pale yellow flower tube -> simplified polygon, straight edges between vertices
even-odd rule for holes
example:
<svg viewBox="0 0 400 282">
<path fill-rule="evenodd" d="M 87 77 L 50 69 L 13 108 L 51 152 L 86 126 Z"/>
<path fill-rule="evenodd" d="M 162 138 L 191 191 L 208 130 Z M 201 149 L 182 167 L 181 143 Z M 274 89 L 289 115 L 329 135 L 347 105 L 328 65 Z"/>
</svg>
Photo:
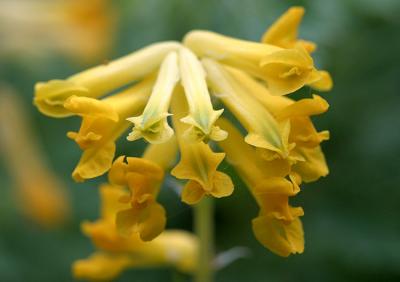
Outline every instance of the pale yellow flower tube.
<svg viewBox="0 0 400 282">
<path fill-rule="evenodd" d="M 167 118 L 169 116 L 168 111 L 171 98 L 175 86 L 179 79 L 178 58 L 176 52 L 171 52 L 166 56 L 161 65 L 156 82 L 153 88 L 152 93 L 141 116 L 128 118 L 128 120 L 134 124 L 132 131 L 127 138 L 129 141 L 133 141 L 143 137 L 145 139 L 149 142 L 154 144 L 167 142 L 173 134 L 173 129 L 168 125 Z"/>
<path fill-rule="evenodd" d="M 72 76 L 64 80 L 52 80 L 46 83 L 40 82 L 35 85 L 35 92 L 34 103 L 42 113 L 54 117 L 63 117 L 70 116 L 71 112 L 64 108 L 63 104 L 66 99 L 72 95 L 81 96 L 85 96 L 95 98 L 103 96 L 111 91 L 140 79 L 156 71 L 167 54 L 178 49 L 181 46 L 178 42 L 168 42 L 156 43 L 113 61 L 87 70 Z"/>
<path fill-rule="evenodd" d="M 254 146 L 265 149 L 265 156 L 268 158 L 275 158 L 276 154 L 283 158 L 287 158 L 289 154 L 288 134 L 290 129 L 287 123 L 279 125 L 273 116 L 255 99 L 249 94 L 245 90 L 242 85 L 238 84 L 232 76 L 219 64 L 215 61 L 210 59 L 203 59 L 203 64 L 207 72 L 209 84 L 218 98 L 231 110 L 248 132 L 245 141 Z"/>
<path fill-rule="evenodd" d="M 272 45 L 242 40 L 237 39 L 206 31 L 192 31 L 184 37 L 184 45 L 191 49 L 194 53 L 200 57 L 208 57 L 221 62 L 241 69 L 256 77 L 263 79 L 266 81 L 271 92 L 275 95 L 282 95 L 292 93 L 307 84 L 314 82 L 320 78 L 316 73 L 313 61 L 305 49 L 300 46 L 290 49 L 285 49 Z"/>
<path fill-rule="evenodd" d="M 62 182 L 48 166 L 41 151 L 29 124 L 28 119 L 16 92 L 7 86 L 0 85 L 0 147 L 3 163 L 13 178 L 12 182 L 15 187 L 14 192 L 17 198 L 17 202 L 20 208 L 27 218 L 44 227 L 51 228 L 62 225 L 66 221 L 69 216 L 70 204 L 67 189 Z"/>
<path fill-rule="evenodd" d="M 211 101 L 205 77 L 205 73 L 201 64 L 193 53 L 189 49 L 182 47 L 179 51 L 179 60 L 182 82 L 189 108 L 189 115 L 183 118 L 181 121 L 191 126 L 185 133 L 189 141 L 198 141 L 211 139 L 212 140 L 219 141 L 225 139 L 227 136 L 226 132 L 214 125 L 216 121 L 222 113 L 224 109 L 218 110 L 214 110 Z"/>
</svg>

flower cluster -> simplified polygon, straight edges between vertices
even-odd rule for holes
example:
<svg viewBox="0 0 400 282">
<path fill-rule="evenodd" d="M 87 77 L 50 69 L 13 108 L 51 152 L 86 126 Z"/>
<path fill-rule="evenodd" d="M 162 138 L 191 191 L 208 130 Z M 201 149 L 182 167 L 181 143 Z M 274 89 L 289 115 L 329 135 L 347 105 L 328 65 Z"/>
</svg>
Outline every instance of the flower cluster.
<svg viewBox="0 0 400 282">
<path fill-rule="evenodd" d="M 129 204 L 129 208 L 118 212 L 116 218 L 117 229 L 128 237 L 135 233 L 146 242 L 162 234 L 165 224 L 165 210 L 155 201 L 164 176 L 179 151 L 179 161 L 171 171 L 172 176 L 186 181 L 181 196 L 185 203 L 196 204 L 205 196 L 220 198 L 232 195 L 234 185 L 230 177 L 217 169 L 225 157 L 246 183 L 261 209 L 252 223 L 255 235 L 262 244 L 278 255 L 284 256 L 302 252 L 304 247 L 303 230 L 299 217 L 303 215 L 302 208 L 289 206 L 289 199 L 300 191 L 300 183 L 315 181 L 329 172 L 319 143 L 329 138 L 329 131 L 317 132 L 310 118 L 328 110 L 328 103 L 318 95 L 296 101 L 285 96 L 305 86 L 321 91 L 329 91 L 333 85 L 329 74 L 315 67 L 311 54 L 315 48 L 315 44 L 297 38 L 298 29 L 304 10 L 298 6 L 290 9 L 265 32 L 260 43 L 242 40 L 207 31 L 192 31 L 185 36 L 182 42 L 163 42 L 154 44 L 114 61 L 82 72 L 63 80 L 54 80 L 36 85 L 34 103 L 42 113 L 53 117 L 82 116 L 82 124 L 78 132 L 68 132 L 68 137 L 74 140 L 84 152 L 73 174 L 73 178 L 77 181 L 93 178 L 108 172 L 111 184 L 127 187 L 130 193 L 119 200 Z M 151 145 L 141 158 L 118 157 L 113 163 L 116 148 L 115 141 L 130 127 L 129 142 L 144 138 Z M 230 114 L 230 120 L 223 116 L 222 104 Z M 216 152 L 216 145 L 224 152 Z"/>
</svg>

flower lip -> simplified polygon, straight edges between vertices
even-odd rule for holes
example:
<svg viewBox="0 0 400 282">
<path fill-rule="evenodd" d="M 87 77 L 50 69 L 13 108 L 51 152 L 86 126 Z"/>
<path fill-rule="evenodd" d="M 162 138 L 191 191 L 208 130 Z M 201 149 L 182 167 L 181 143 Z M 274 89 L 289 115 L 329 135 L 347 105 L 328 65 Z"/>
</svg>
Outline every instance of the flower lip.
<svg viewBox="0 0 400 282">
<path fill-rule="evenodd" d="M 69 97 L 73 95 L 78 96 L 89 96 L 89 91 L 88 89 L 77 84 L 72 81 L 66 80 L 52 80 L 48 82 L 40 82 L 35 85 L 35 96 L 33 100 L 39 111 L 48 116 L 59 118 L 67 117 L 73 115 L 70 111 L 64 108 L 64 103 L 67 99 Z"/>
</svg>

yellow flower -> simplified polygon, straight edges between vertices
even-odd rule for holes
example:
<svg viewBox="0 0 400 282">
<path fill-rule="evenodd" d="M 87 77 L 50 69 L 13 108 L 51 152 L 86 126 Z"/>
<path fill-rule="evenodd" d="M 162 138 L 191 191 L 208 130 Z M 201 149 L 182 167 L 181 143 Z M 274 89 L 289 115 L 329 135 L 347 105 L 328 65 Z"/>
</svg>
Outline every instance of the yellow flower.
<svg viewBox="0 0 400 282">
<path fill-rule="evenodd" d="M 227 136 L 226 132 L 222 130 L 214 124 L 223 112 L 223 109 L 215 111 L 213 108 L 205 79 L 205 74 L 201 64 L 193 53 L 189 49 L 182 47 L 179 51 L 180 67 L 182 82 L 189 108 L 189 115 L 181 119 L 181 121 L 191 126 L 189 128 L 185 133 L 189 140 L 196 141 L 200 141 L 204 139 L 208 140 L 209 139 L 217 141 L 224 140 Z"/>
<path fill-rule="evenodd" d="M 134 123 L 134 128 L 127 138 L 129 141 L 133 141 L 143 137 L 149 142 L 154 144 L 166 142 L 173 134 L 173 130 L 167 123 L 168 110 L 171 98 L 175 86 L 179 79 L 179 72 L 176 52 L 170 52 L 165 58 L 160 68 L 157 80 L 154 86 L 149 100 L 141 116 L 128 118 L 128 120 Z"/>
<path fill-rule="evenodd" d="M 129 208 L 129 204 L 121 202 L 120 199 L 130 195 L 121 186 L 103 185 L 100 189 L 102 204 L 101 218 L 94 222 L 84 222 L 82 225 L 83 232 L 91 239 L 98 250 L 88 258 L 76 261 L 73 265 L 73 273 L 75 277 L 79 279 L 100 280 L 111 280 L 116 278 L 120 273 L 129 268 L 146 267 L 155 267 L 164 265 L 176 267 L 179 271 L 190 273 L 195 269 L 197 259 L 198 245 L 197 238 L 189 233 L 184 231 L 173 230 L 165 231 L 155 239 L 150 242 L 145 242 L 141 241 L 137 233 L 133 233 L 127 237 L 120 236 L 115 225 L 116 214 L 122 210 Z"/>
<path fill-rule="evenodd" d="M 298 45 L 302 46 L 309 53 L 313 52 L 316 48 L 316 44 L 312 42 L 298 39 L 298 29 L 304 14 L 304 7 L 291 7 L 271 26 L 267 30 L 262 37 L 261 42 L 264 43 L 273 45 L 284 48 L 294 48 Z M 328 72 L 324 71 L 313 72 L 313 74 L 315 81 L 308 84 L 313 88 L 322 91 L 330 91 L 333 85 L 332 80 Z"/>
<path fill-rule="evenodd" d="M 305 85 L 310 84 L 320 79 L 320 75 L 314 66 L 313 60 L 304 48 L 299 45 L 294 48 L 287 49 L 268 44 L 259 43 L 232 38 L 215 33 L 206 31 L 192 31 L 185 36 L 184 41 L 184 45 L 191 49 L 197 56 L 211 58 L 220 61 L 220 62 L 243 70 L 256 77 L 266 81 L 271 92 L 275 95 L 282 95 L 292 93 Z"/>
<path fill-rule="evenodd" d="M 329 139 L 329 131 L 317 132 L 312 123 L 310 116 L 321 114 L 328 110 L 329 105 L 324 99 L 314 94 L 312 98 L 307 98 L 295 101 L 287 97 L 277 96 L 271 95 L 266 87 L 255 80 L 245 73 L 232 68 L 226 68 L 229 72 L 239 83 L 245 87 L 246 91 L 258 100 L 265 108 L 271 112 L 278 121 L 286 120 L 290 120 L 290 127 L 289 142 L 297 145 L 293 148 L 292 154 L 297 156 L 298 163 L 294 164 L 292 169 L 301 175 L 303 180 L 307 182 L 315 181 L 322 176 L 326 176 L 329 171 L 323 154 L 319 145 L 323 141 Z"/>
<path fill-rule="evenodd" d="M 109 170 L 115 153 L 115 142 L 124 131 L 129 127 L 129 122 L 125 119 L 133 114 L 139 113 L 144 107 L 151 90 L 153 80 L 151 77 L 119 93 L 101 100 L 97 100 L 93 98 L 77 96 L 71 96 L 65 101 L 63 107 L 71 113 L 82 116 L 82 123 L 79 132 L 68 132 L 67 136 L 75 141 L 80 147 L 84 151 L 81 158 L 72 175 L 76 181 L 83 181 L 86 179 L 93 178 L 103 174 Z"/>
<path fill-rule="evenodd" d="M 278 157 L 287 158 L 289 154 L 290 146 L 288 142 L 288 123 L 279 124 L 266 108 L 265 108 L 243 88 L 243 85 L 239 84 L 220 64 L 210 59 L 204 59 L 203 64 L 207 72 L 209 82 L 212 89 L 222 101 L 231 111 L 246 129 L 249 132 L 245 139 L 246 142 L 254 146 L 264 149 L 264 155 L 270 159 Z"/>
<path fill-rule="evenodd" d="M 182 117 L 187 113 L 187 106 L 182 91 L 177 90 L 172 101 L 173 122 L 177 135 L 181 155 L 180 160 L 176 167 L 170 173 L 178 179 L 187 179 L 189 180 L 184 187 L 182 193 L 182 201 L 189 204 L 194 204 L 200 201 L 206 195 L 211 195 L 218 198 L 231 195 L 233 191 L 233 184 L 229 176 L 217 170 L 217 168 L 224 158 L 225 154 L 213 152 L 208 145 L 201 141 L 197 142 L 188 142 L 184 137 L 184 133 L 187 129 L 187 125 L 181 121 Z"/>
<path fill-rule="evenodd" d="M 133 233 L 138 233 L 143 242 L 152 240 L 156 237 L 164 230 L 166 222 L 165 210 L 156 200 L 162 182 L 164 178 L 164 170 L 168 168 L 174 159 L 177 152 L 177 147 L 176 140 L 173 138 L 164 144 L 152 145 L 146 150 L 142 158 L 136 158 L 130 157 L 126 158 L 126 162 L 124 162 L 125 157 L 119 157 L 113 164 L 109 172 L 109 181 L 116 185 L 127 186 L 130 191 L 130 197 L 120 200 L 131 203 L 129 209 L 122 209 L 117 213 L 116 224 L 120 233 L 127 236 Z"/>
<path fill-rule="evenodd" d="M 180 44 L 176 42 L 163 42 L 154 44 L 126 56 L 113 61 L 87 70 L 72 76 L 64 80 L 52 80 L 46 83 L 40 82 L 35 85 L 35 92 L 34 103 L 43 114 L 53 117 L 64 117 L 72 115 L 70 111 L 64 107 L 64 102 L 71 96 L 82 96 L 96 98 L 103 96 L 114 90 L 143 78 L 157 70 L 164 58 L 166 54 L 179 48 Z"/>
<path fill-rule="evenodd" d="M 46 162 L 42 151 L 41 151 L 30 125 L 29 120 L 17 93 L 9 86 L 2 84 L 0 86 L 0 149 L 2 156 L 3 163 L 10 174 L 15 190 L 16 201 L 19 208 L 27 218 L 40 225 L 46 228 L 53 228 L 62 225 L 68 218 L 70 214 L 70 205 L 67 190 L 61 181 L 50 168 Z"/>
<path fill-rule="evenodd" d="M 271 162 L 260 158 L 255 149 L 245 143 L 242 136 L 238 130 L 226 120 L 222 119 L 218 123 L 228 131 L 230 138 L 218 143 L 227 154 L 228 161 L 233 165 L 243 181 L 246 183 L 260 207 L 259 216 L 252 220 L 253 230 L 257 239 L 266 247 L 276 254 L 283 256 L 287 256 L 293 253 L 302 253 L 304 248 L 303 230 L 299 218 L 303 213 L 302 209 L 289 206 L 288 202 L 288 198 L 297 194 L 299 190 L 300 179 L 290 171 L 290 167 L 287 162 L 278 159 Z"/>
<path fill-rule="evenodd" d="M 83 1 L 75 0 L 65 1 L 61 0 L 43 1 L 20 0 L 16 1 L 12 0 L 1 0 L 0 21 L 0 32 L 2 35 L 2 43 L 0 47 L 0 57 L 10 55 L 26 56 L 30 58 L 33 56 L 44 56 L 49 52 L 59 52 L 77 61 L 86 63 L 103 58 L 108 52 L 111 46 L 115 25 L 114 11 L 108 0 L 91 0 Z"/>
</svg>

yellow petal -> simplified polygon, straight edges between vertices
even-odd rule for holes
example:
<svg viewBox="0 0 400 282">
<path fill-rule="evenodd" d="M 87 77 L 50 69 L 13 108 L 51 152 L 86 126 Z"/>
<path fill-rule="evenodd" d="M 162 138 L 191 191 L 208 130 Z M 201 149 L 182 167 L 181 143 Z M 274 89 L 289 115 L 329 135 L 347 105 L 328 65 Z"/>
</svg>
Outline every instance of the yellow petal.
<svg viewBox="0 0 400 282">
<path fill-rule="evenodd" d="M 313 95 L 313 98 L 308 98 L 297 101 L 286 107 L 281 111 L 277 114 L 277 118 L 281 119 L 285 119 L 290 117 L 303 116 L 308 116 L 321 114 L 327 111 L 329 107 L 329 103 L 321 97 L 317 95 Z"/>
<path fill-rule="evenodd" d="M 324 155 L 319 145 L 318 147 L 312 148 L 298 148 L 299 153 L 304 157 L 305 161 L 296 163 L 293 167 L 293 171 L 297 172 L 305 182 L 312 182 L 317 180 L 321 177 L 326 176 L 329 172 L 328 166 L 327 166 Z"/>
<path fill-rule="evenodd" d="M 302 40 L 298 40 L 298 29 L 304 14 L 304 7 L 291 7 L 272 24 L 264 34 L 262 37 L 261 42 L 270 44 L 278 46 L 284 48 L 293 48 L 296 44 L 300 44 L 310 53 L 314 51 L 317 46 L 312 42 Z"/>
<path fill-rule="evenodd" d="M 317 132 L 310 118 L 306 117 L 292 117 L 290 120 L 292 127 L 289 140 L 295 143 L 297 147 L 303 147 L 312 148 L 318 146 L 322 141 L 329 140 L 330 135 L 329 131 L 325 131 Z"/>
<path fill-rule="evenodd" d="M 315 80 L 311 78 L 310 79 L 314 81 L 310 83 L 309 82 L 309 86 L 319 91 L 329 91 L 331 90 L 333 86 L 333 82 L 331 77 L 329 73 L 326 71 L 317 71 L 317 77 Z"/>
<path fill-rule="evenodd" d="M 205 194 L 205 191 L 201 185 L 197 182 L 193 180 L 189 180 L 183 188 L 181 198 L 182 196 L 182 201 L 190 205 L 196 204 L 202 199 Z"/>
<path fill-rule="evenodd" d="M 304 234 L 301 222 L 299 218 L 297 218 L 293 221 L 287 222 L 267 216 L 262 216 L 262 215 L 252 220 L 253 231 L 257 239 L 262 245 L 278 255 L 285 257 L 289 256 L 290 254 L 301 253 L 304 251 Z"/>
<path fill-rule="evenodd" d="M 314 70 L 313 61 L 303 47 L 297 47 L 293 49 L 284 49 L 268 55 L 262 58 L 260 62 L 260 66 L 265 77 L 268 77 L 267 82 L 268 88 L 272 95 L 282 95 L 294 92 L 307 84 Z"/>
<path fill-rule="evenodd" d="M 125 236 L 129 236 L 133 232 L 139 232 L 140 238 L 144 241 L 151 241 L 156 237 L 164 230 L 166 223 L 165 209 L 158 203 L 154 203 L 143 209 L 138 210 L 133 208 L 127 210 L 119 211 L 117 214 L 116 223 L 118 230 L 121 234 Z"/>
<path fill-rule="evenodd" d="M 78 182 L 82 182 L 87 179 L 93 178 L 101 175 L 108 171 L 111 167 L 111 165 L 115 152 L 115 146 L 114 142 L 110 142 L 105 144 L 98 147 L 94 147 L 87 149 L 83 152 L 82 156 L 78 164 L 74 170 L 72 174 L 73 179 Z"/>
<path fill-rule="evenodd" d="M 167 124 L 168 110 L 171 97 L 175 86 L 179 79 L 179 72 L 176 52 L 171 52 L 166 57 L 161 65 L 159 73 L 151 95 L 142 115 L 127 119 L 134 124 L 134 128 L 127 138 L 129 141 L 133 141 L 143 137 L 150 143 L 157 144 L 166 142 L 173 134 L 173 129 Z"/>
<path fill-rule="evenodd" d="M 120 198 L 128 194 L 128 191 L 117 186 L 106 184 L 102 184 L 99 189 L 100 193 L 101 205 L 101 216 L 102 218 L 111 220 L 113 223 L 115 220 L 115 216 L 118 211 L 128 208 L 130 206 L 126 203 L 123 203 L 119 201 Z"/>
<path fill-rule="evenodd" d="M 125 159 L 125 156 L 119 156 L 114 162 L 109 172 L 108 178 L 111 183 L 119 185 L 126 185 L 128 180 L 128 174 L 133 173 L 140 174 L 149 178 L 150 178 L 156 182 L 159 182 L 163 179 L 164 173 L 161 167 L 152 161 L 140 158 L 129 157 Z"/>
<path fill-rule="evenodd" d="M 105 281 L 110 281 L 117 277 L 124 270 L 132 264 L 132 260 L 128 254 L 111 254 L 103 252 L 97 252 L 88 258 L 75 261 L 72 267 L 73 275 L 76 279 L 83 279 Z"/>
<path fill-rule="evenodd" d="M 193 141 L 200 141 L 204 139 L 210 139 L 218 141 L 226 138 L 226 133 L 218 127 L 213 126 L 224 110 L 214 110 L 212 105 L 205 78 L 205 74 L 201 64 L 193 53 L 189 49 L 182 47 L 179 51 L 179 59 L 182 82 L 189 108 L 189 115 L 181 119 L 181 121 L 190 125 L 191 125 L 185 134 L 190 139 Z"/>
<path fill-rule="evenodd" d="M 115 110 L 112 105 L 103 101 L 87 97 L 71 96 L 64 103 L 64 108 L 72 113 L 83 116 L 89 116 L 109 119 L 115 122 L 117 122 L 119 119 L 118 113 Z"/>
</svg>

